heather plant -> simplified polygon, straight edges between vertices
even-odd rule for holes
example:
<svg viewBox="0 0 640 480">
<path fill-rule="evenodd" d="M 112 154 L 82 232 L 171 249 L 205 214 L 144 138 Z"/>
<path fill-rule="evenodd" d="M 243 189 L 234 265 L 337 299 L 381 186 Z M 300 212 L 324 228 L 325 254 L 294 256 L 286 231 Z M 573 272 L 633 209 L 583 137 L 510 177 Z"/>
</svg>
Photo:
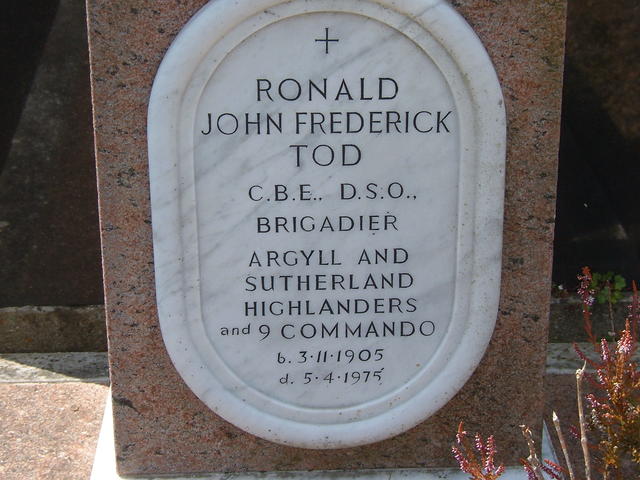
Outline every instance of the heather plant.
<svg viewBox="0 0 640 480">
<path fill-rule="evenodd" d="M 603 480 L 621 480 L 630 469 L 637 473 L 635 478 L 640 478 L 640 371 L 634 357 L 638 344 L 637 334 L 640 329 L 640 311 L 636 283 L 632 284 L 633 294 L 624 330 L 620 333 L 616 342 L 611 345 L 605 340 L 597 341 L 592 331 L 591 308 L 603 286 L 609 285 L 605 299 L 610 305 L 620 299 L 614 289 L 621 286 L 622 282 L 613 275 L 600 276 L 595 283 L 589 267 L 584 267 L 578 278 L 580 282 L 578 293 L 581 299 L 584 328 L 598 359 L 589 358 L 579 347 L 575 346 L 578 355 L 584 362 L 584 366 L 576 372 L 577 400 L 579 419 L 579 429 L 574 429 L 582 449 L 585 476 L 583 480 L 595 480 L 594 474 Z M 471 475 L 470 480 L 495 480 L 501 476 L 504 470 L 502 466 L 495 468 L 494 459 L 496 447 L 492 436 L 485 443 L 477 434 L 474 452 L 461 423 L 453 451 L 461 469 Z M 531 433 L 527 427 L 521 427 L 530 450 L 529 458 L 520 460 L 529 480 L 561 479 L 566 473 L 570 480 L 578 480 L 567 447 L 558 418 L 554 412 L 553 419 L 556 432 L 565 460 L 566 470 L 550 461 L 541 462 L 537 456 Z M 591 386 L 592 393 L 583 395 L 585 381 Z M 592 373 L 587 373 L 587 366 L 591 367 Z"/>
<path fill-rule="evenodd" d="M 462 471 L 471 475 L 469 480 L 496 480 L 503 474 L 505 469 L 503 464 L 496 466 L 495 457 L 497 450 L 494 437 L 490 436 L 485 440 L 476 432 L 472 443 L 461 421 L 456 438 L 456 445 L 452 446 L 452 451 Z M 556 464 L 547 460 L 541 463 L 536 453 L 534 440 L 528 427 L 522 425 L 523 434 L 528 444 L 530 454 L 528 458 L 520 460 L 530 480 L 546 480 L 544 476 L 545 472 L 551 479 L 561 480 L 562 468 Z"/>
<path fill-rule="evenodd" d="M 458 428 L 458 432 L 456 436 L 456 445 L 452 447 L 453 454 L 459 464 L 461 470 L 471 475 L 470 480 L 494 480 L 500 477 L 504 471 L 504 465 L 495 466 L 494 458 L 497 451 L 495 444 L 494 437 L 490 436 L 485 440 L 478 434 L 475 435 L 473 443 L 468 437 L 468 433 L 464 429 L 462 421 Z"/>
<path fill-rule="evenodd" d="M 605 339 L 598 342 L 588 333 L 594 349 L 599 358 L 595 360 L 590 359 L 582 350 L 576 347 L 579 357 L 594 370 L 593 374 L 587 373 L 583 375 L 594 391 L 586 396 L 586 400 L 590 414 L 586 422 L 597 438 L 596 453 L 600 472 L 604 479 L 621 479 L 624 463 L 635 464 L 636 469 L 640 472 L 640 371 L 634 357 L 637 347 L 637 333 L 640 326 L 640 312 L 638 306 L 638 292 L 634 281 L 632 300 L 624 329 L 612 347 Z M 585 267 L 579 279 L 581 285 L 579 290 L 583 303 L 583 317 L 586 325 L 591 326 L 590 307 L 593 302 L 592 278 L 589 269 Z M 581 389 L 582 377 L 577 385 Z"/>
<path fill-rule="evenodd" d="M 614 322 L 614 315 L 613 306 L 619 302 L 624 296 L 624 290 L 627 285 L 626 280 L 622 276 L 609 271 L 604 273 L 598 272 L 591 272 L 588 267 L 584 267 L 582 275 L 578 276 L 581 284 L 579 289 L 584 292 L 585 288 L 588 293 L 589 299 L 588 309 L 590 315 L 590 309 L 594 302 L 608 307 L 609 329 L 609 335 L 612 339 L 616 339 L 616 330 Z M 587 282 L 586 287 L 582 285 L 583 281 Z M 589 339 L 593 341 L 593 337 Z"/>
<path fill-rule="evenodd" d="M 537 455 L 534 441 L 530 429 L 526 426 L 521 426 L 522 432 L 527 442 L 529 450 L 529 455 L 527 459 L 521 459 L 521 462 L 529 480 L 545 480 L 545 474 L 549 476 L 549 478 L 556 480 L 561 480 L 564 470 L 557 464 L 549 460 L 540 461 Z"/>
</svg>

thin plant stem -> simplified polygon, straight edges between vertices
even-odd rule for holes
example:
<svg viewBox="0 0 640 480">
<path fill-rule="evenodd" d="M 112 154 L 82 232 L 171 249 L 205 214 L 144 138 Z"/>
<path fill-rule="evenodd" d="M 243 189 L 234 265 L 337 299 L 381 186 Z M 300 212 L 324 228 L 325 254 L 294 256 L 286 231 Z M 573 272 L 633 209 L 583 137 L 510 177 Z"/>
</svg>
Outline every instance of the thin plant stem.
<svg viewBox="0 0 640 480">
<path fill-rule="evenodd" d="M 522 432 L 527 442 L 530 454 L 527 460 L 533 471 L 537 479 L 538 480 L 545 480 L 542 468 L 541 467 L 541 463 L 537 455 L 535 448 L 535 443 L 532 437 L 530 429 L 525 425 L 521 425 Z"/>
<path fill-rule="evenodd" d="M 612 296 L 611 286 L 608 281 L 606 285 L 608 296 L 607 294 L 608 304 L 608 311 L 610 323 L 610 334 L 615 341 L 616 336 L 616 332 L 614 318 Z"/>
<path fill-rule="evenodd" d="M 570 480 L 575 480 L 575 476 L 573 468 L 568 451 L 564 435 L 563 435 L 559 419 L 555 411 L 552 412 L 552 417 L 558 439 L 560 443 L 569 475 Z"/>
<path fill-rule="evenodd" d="M 584 416 L 584 411 L 582 397 L 582 383 L 586 366 L 586 361 L 582 368 L 576 371 L 577 399 L 579 418 L 582 451 L 584 459 L 586 480 L 591 480 L 591 472 L 590 457 L 586 432 L 586 422 Z"/>
</svg>

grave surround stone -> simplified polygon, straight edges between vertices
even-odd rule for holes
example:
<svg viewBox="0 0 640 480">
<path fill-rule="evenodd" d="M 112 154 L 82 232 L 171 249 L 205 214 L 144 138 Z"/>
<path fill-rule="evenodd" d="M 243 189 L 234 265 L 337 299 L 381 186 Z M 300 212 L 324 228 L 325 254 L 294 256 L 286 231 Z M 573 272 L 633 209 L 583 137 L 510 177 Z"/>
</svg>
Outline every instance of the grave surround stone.
<svg viewBox="0 0 640 480">
<path fill-rule="evenodd" d="M 483 361 L 466 385 L 436 414 L 402 435 L 366 446 L 328 451 L 283 447 L 247 434 L 218 417 L 191 392 L 174 369 L 162 340 L 156 311 L 147 171 L 147 104 L 156 71 L 175 35 L 205 2 L 198 1 L 174 3 L 137 1 L 122 5 L 99 1 L 88 1 L 96 135 L 113 396 L 116 451 L 120 473 L 132 474 L 212 472 L 219 471 L 440 467 L 453 464 L 448 450 L 459 419 L 464 420 L 472 427 L 497 434 L 505 460 L 514 465 L 523 452 L 515 426 L 523 421 L 539 428 L 542 409 L 541 375 L 544 363 L 550 251 L 553 215 L 564 10 L 564 2 L 526 3 L 455 2 L 455 7 L 470 22 L 486 47 L 496 67 L 505 96 L 509 128 L 506 178 L 505 217 L 501 302 L 496 329 Z M 317 45 L 325 56 L 340 42 L 331 43 L 333 29 L 324 30 L 327 17 L 307 18 L 320 27 L 313 32 L 303 14 L 292 27 L 327 41 Z M 208 130 L 209 107 L 199 110 L 201 136 Z M 392 82 L 382 83 L 382 94 L 393 95 Z M 204 93 L 224 98 L 214 85 Z M 127 187 L 117 180 L 127 171 Z M 417 60 L 411 66 L 423 68 Z M 413 256 L 419 250 L 407 248 Z"/>
</svg>

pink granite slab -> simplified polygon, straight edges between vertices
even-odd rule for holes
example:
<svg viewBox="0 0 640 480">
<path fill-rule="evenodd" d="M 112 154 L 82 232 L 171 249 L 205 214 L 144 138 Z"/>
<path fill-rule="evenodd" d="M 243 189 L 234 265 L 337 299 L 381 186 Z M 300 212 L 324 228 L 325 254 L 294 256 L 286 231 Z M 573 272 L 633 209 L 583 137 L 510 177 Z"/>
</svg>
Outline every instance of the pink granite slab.
<svg viewBox="0 0 640 480">
<path fill-rule="evenodd" d="M 44 479 L 51 480 L 84 480 L 89 478 L 108 389 L 105 385 L 86 383 L 66 383 L 0 383 L 0 478 L 5 480 Z"/>
<path fill-rule="evenodd" d="M 243 432 L 216 416 L 189 391 L 174 369 L 165 350 L 159 330 L 155 301 L 146 140 L 147 103 L 156 70 L 171 42 L 183 25 L 206 2 L 202 0 L 88 0 L 89 28 L 104 273 L 113 393 L 117 460 L 121 474 L 415 467 L 454 465 L 449 451 L 459 420 L 465 420 L 470 430 L 496 434 L 502 459 L 512 465 L 526 452 L 517 426 L 525 422 L 539 429 L 543 408 L 543 375 L 547 334 L 563 60 L 565 0 L 527 1 L 519 0 L 462 0 L 452 2 L 477 32 L 491 56 L 502 83 L 508 116 L 508 139 L 503 270 L 500 312 L 494 336 L 485 358 L 469 382 L 439 414 L 398 437 L 369 446 L 331 451 L 317 451 L 289 448 L 262 440 Z"/>
</svg>

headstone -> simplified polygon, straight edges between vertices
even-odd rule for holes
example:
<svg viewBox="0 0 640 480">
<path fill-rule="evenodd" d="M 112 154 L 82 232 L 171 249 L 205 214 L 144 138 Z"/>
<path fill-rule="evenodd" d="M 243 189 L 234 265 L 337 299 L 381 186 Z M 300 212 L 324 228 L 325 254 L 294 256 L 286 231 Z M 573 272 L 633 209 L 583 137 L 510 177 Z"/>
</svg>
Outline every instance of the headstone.
<svg viewBox="0 0 640 480">
<path fill-rule="evenodd" d="M 542 412 L 541 372 L 544 361 L 562 53 L 563 3 L 541 7 L 465 2 L 455 9 L 443 0 L 240 2 L 221 1 L 125 6 L 99 1 L 89 2 L 95 117 L 111 359 L 116 453 L 121 474 L 438 467 L 452 465 L 449 447 L 460 419 L 501 439 L 506 462 L 514 464 L 521 452 L 513 426 L 525 422 L 539 428 Z M 505 143 L 505 100 L 510 132 Z M 503 214 L 506 145 L 506 200 Z M 127 173 L 126 188 L 117 180 Z"/>
<path fill-rule="evenodd" d="M 375 3 L 341 1 L 335 12 L 325 12 L 327 2 L 253 3 L 213 2 L 198 13 L 175 41 L 158 71 L 149 106 L 149 154 L 156 280 L 160 323 L 170 358 L 188 385 L 211 409 L 243 429 L 273 441 L 309 448 L 333 448 L 371 443 L 407 430 L 437 411 L 460 389 L 479 361 L 490 338 L 497 313 L 499 291 L 506 120 L 499 83 L 489 59 L 471 29 L 450 7 L 441 4 L 422 19 L 417 12 L 395 12 Z M 235 24 L 237 15 L 250 18 L 226 32 L 221 26 Z M 472 281 L 482 271 L 483 282 Z"/>
</svg>

